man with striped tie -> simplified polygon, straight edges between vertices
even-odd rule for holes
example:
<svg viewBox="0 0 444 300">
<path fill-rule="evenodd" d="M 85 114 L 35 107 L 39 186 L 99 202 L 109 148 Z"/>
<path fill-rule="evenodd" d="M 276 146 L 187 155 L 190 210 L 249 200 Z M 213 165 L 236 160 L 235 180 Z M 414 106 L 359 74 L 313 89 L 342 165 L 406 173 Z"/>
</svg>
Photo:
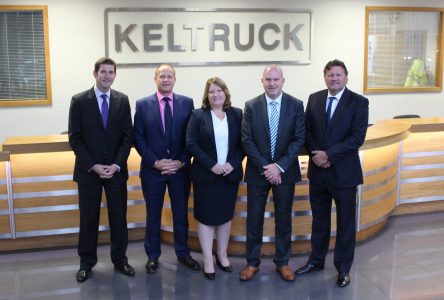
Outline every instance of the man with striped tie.
<svg viewBox="0 0 444 300">
<path fill-rule="evenodd" d="M 298 155 L 304 143 L 305 127 L 303 102 L 283 92 L 282 88 L 285 81 L 281 67 L 274 65 L 270 65 L 265 68 L 261 79 L 265 92 L 251 100 L 246 102 L 243 119 L 241 136 L 244 150 L 248 158 L 245 174 L 245 181 L 247 185 L 247 233 L 246 254 L 247 266 L 240 272 L 240 281 L 248 281 L 259 271 L 260 259 L 260 251 L 262 243 L 263 233 L 264 213 L 270 189 L 272 190 L 275 216 L 275 246 L 276 250 L 273 261 L 276 265 L 276 270 L 285 281 L 294 281 L 295 277 L 288 264 L 291 252 L 292 207 L 296 182 L 301 180 Z"/>
</svg>

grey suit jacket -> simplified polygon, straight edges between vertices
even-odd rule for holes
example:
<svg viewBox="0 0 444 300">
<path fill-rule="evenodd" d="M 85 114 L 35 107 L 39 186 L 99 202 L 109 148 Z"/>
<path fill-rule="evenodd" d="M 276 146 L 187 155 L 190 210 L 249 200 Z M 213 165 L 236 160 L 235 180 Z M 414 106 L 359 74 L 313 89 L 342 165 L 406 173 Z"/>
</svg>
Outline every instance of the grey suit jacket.
<svg viewBox="0 0 444 300">
<path fill-rule="evenodd" d="M 281 105 L 278 131 L 276 143 L 275 155 L 274 159 L 271 158 L 270 137 L 266 98 L 264 94 L 246 102 L 244 112 L 241 135 L 243 147 L 248 159 L 245 174 L 245 182 L 260 185 L 268 185 L 269 183 L 262 174 L 264 171 L 263 166 L 273 163 L 277 163 L 284 171 L 281 175 L 283 184 L 291 184 L 301 180 L 301 176 L 298 158 L 298 156 L 304 143 L 305 133 L 303 102 L 283 92 Z"/>
</svg>

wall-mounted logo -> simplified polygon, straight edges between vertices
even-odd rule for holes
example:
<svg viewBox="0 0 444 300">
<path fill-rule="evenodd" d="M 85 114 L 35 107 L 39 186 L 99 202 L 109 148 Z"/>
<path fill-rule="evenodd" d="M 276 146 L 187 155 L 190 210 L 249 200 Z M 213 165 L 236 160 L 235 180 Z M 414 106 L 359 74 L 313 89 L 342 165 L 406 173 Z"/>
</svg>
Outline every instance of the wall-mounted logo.
<svg viewBox="0 0 444 300">
<path fill-rule="evenodd" d="M 105 13 L 105 54 L 115 59 L 119 65 L 131 67 L 156 65 L 163 62 L 167 62 L 177 65 L 213 65 L 278 63 L 287 64 L 309 64 L 311 59 L 312 13 L 308 10 L 246 9 L 190 9 L 144 8 L 106 8 Z"/>
</svg>

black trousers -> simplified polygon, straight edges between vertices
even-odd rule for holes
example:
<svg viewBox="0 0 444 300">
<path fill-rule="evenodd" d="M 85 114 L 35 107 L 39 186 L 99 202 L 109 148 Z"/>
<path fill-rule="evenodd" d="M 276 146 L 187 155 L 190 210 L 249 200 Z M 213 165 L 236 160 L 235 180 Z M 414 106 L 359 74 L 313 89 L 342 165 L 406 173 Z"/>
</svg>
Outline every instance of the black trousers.
<svg viewBox="0 0 444 300">
<path fill-rule="evenodd" d="M 100 218 L 100 209 L 102 194 L 102 187 L 104 188 L 106 196 L 109 223 L 111 235 L 111 259 L 114 265 L 120 265 L 127 262 L 126 252 L 128 243 L 128 235 L 126 215 L 127 213 L 127 187 L 126 182 L 119 185 L 110 184 L 107 180 L 103 180 L 101 185 L 90 186 L 78 184 L 80 216 L 80 227 L 78 247 L 78 253 L 80 257 L 80 268 L 91 269 L 97 262 L 97 250 L 98 230 Z"/>
<path fill-rule="evenodd" d="M 260 252 L 262 244 L 263 233 L 264 215 L 267 199 L 270 189 L 272 190 L 275 215 L 275 246 L 276 250 L 273 261 L 278 266 L 288 265 L 291 252 L 292 211 L 294 195 L 295 185 L 293 184 L 270 185 L 264 186 L 251 184 L 247 184 L 247 233 L 246 254 L 247 264 L 256 267 L 260 266 Z"/>
<path fill-rule="evenodd" d="M 336 242 L 334 252 L 334 263 L 335 267 L 339 273 L 348 273 L 353 263 L 356 240 L 356 187 L 348 188 L 337 188 L 332 186 L 327 183 L 317 184 L 310 182 L 309 188 L 311 209 L 313 217 L 312 228 L 311 245 L 312 251 L 309 259 L 309 263 L 316 264 L 323 264 L 328 251 L 330 238 L 331 226 L 331 216 L 332 198 L 335 202 L 336 206 L 336 219 L 337 223 L 336 238 Z"/>
</svg>

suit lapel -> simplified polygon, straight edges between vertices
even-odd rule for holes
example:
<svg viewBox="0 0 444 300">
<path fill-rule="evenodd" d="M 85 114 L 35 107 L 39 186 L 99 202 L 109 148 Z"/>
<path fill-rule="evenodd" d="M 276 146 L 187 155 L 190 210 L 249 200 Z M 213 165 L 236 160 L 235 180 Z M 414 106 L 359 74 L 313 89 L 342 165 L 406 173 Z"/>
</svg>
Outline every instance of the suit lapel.
<svg viewBox="0 0 444 300">
<path fill-rule="evenodd" d="M 98 102 L 95 93 L 94 88 L 91 88 L 88 94 L 88 98 L 87 102 L 91 109 L 93 113 L 93 114 L 99 123 L 102 128 L 103 128 L 103 126 L 102 117 L 98 106 Z"/>
<path fill-rule="evenodd" d="M 234 110 L 229 108 L 226 112 L 227 121 L 228 125 L 228 150 L 227 159 L 233 155 L 232 152 L 234 148 L 235 138 L 236 138 L 235 134 L 236 122 L 236 115 Z"/>
<path fill-rule="evenodd" d="M 344 91 L 344 92 L 334 112 L 331 120 L 330 121 L 330 125 L 327 131 L 330 131 L 333 127 L 338 121 L 344 109 L 344 108 L 348 106 L 347 103 L 350 99 L 350 94 L 348 89 L 346 87 Z"/>
<path fill-rule="evenodd" d="M 326 109 L 328 92 L 329 91 L 325 90 L 321 93 L 320 99 L 319 99 L 314 103 L 316 107 L 315 107 L 313 111 L 316 112 L 323 112 L 318 114 L 318 119 L 321 125 L 319 127 L 325 132 L 327 131 L 326 124 Z"/>
<path fill-rule="evenodd" d="M 107 130 L 109 127 L 108 125 L 111 124 L 112 120 L 117 112 L 119 108 L 120 103 L 119 99 L 116 94 L 113 90 L 110 91 L 109 108 L 108 120 L 107 127 L 106 126 Z"/>
<path fill-rule="evenodd" d="M 158 124 L 158 128 L 162 135 L 163 137 L 164 133 L 163 125 L 162 121 L 160 109 L 160 105 L 156 94 L 154 94 L 154 95 L 150 101 L 149 105 L 150 105 L 156 119 L 156 123 Z"/>
<path fill-rule="evenodd" d="M 211 110 L 209 109 L 204 109 L 203 112 L 202 116 L 204 125 L 206 129 L 208 136 L 209 136 L 215 151 L 216 151 L 216 146 L 215 139 L 214 128 L 212 120 Z"/>
<path fill-rule="evenodd" d="M 260 120 L 266 120 L 265 122 L 261 122 L 263 127 L 263 131 L 265 132 L 265 136 L 267 137 L 267 142 L 270 143 L 270 134 L 269 123 L 267 106 L 267 102 L 265 96 L 265 94 L 263 94 L 260 99 Z"/>
</svg>

